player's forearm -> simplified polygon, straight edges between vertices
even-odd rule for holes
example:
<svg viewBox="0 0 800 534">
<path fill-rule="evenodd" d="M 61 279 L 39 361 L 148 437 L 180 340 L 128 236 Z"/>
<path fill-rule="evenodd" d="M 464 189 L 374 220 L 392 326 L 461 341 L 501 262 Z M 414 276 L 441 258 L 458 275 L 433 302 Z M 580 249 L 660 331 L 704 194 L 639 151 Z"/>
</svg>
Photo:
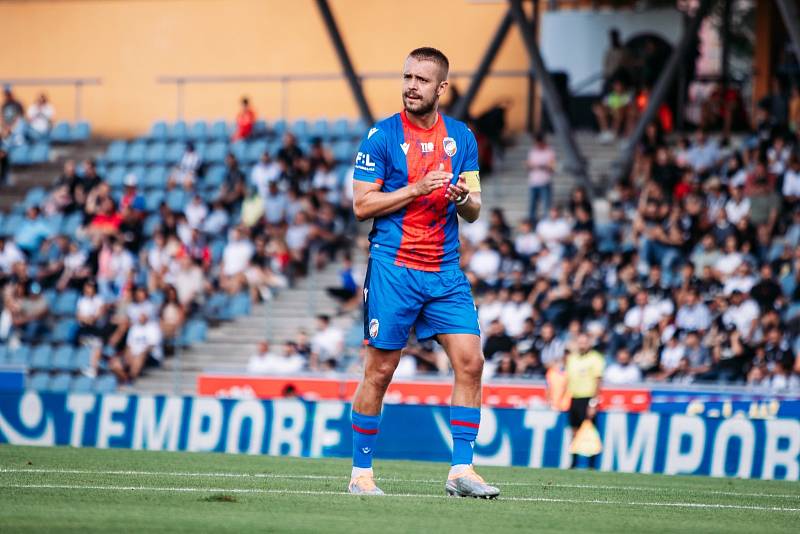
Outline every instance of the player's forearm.
<svg viewBox="0 0 800 534">
<path fill-rule="evenodd" d="M 361 221 L 390 214 L 405 207 L 410 203 L 418 196 L 413 184 L 411 184 L 391 192 L 371 191 L 366 193 L 359 198 L 354 199 L 354 211 L 357 219 Z"/>
<path fill-rule="evenodd" d="M 466 203 L 457 207 L 458 214 L 465 220 L 470 223 L 474 222 L 479 218 L 481 206 L 481 203 L 478 196 L 474 194 L 470 194 Z"/>
</svg>

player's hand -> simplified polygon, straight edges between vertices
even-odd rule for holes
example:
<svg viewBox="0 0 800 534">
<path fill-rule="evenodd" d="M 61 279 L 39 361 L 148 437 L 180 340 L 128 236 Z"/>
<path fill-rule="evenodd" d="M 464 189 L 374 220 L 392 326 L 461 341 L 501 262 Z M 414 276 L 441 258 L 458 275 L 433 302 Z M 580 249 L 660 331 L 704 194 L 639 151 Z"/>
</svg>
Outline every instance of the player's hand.
<svg viewBox="0 0 800 534">
<path fill-rule="evenodd" d="M 449 184 L 446 193 L 446 198 L 450 201 L 457 202 L 463 200 L 465 196 L 469 194 L 469 190 L 466 182 L 466 178 L 462 175 L 461 175 L 456 183 L 457 184 Z"/>
<path fill-rule="evenodd" d="M 443 187 L 452 179 L 453 174 L 449 172 L 444 171 L 444 164 L 440 164 L 438 169 L 430 171 L 420 180 L 413 184 L 414 188 L 413 190 L 416 196 L 424 196 L 429 194 L 434 191 Z"/>
</svg>

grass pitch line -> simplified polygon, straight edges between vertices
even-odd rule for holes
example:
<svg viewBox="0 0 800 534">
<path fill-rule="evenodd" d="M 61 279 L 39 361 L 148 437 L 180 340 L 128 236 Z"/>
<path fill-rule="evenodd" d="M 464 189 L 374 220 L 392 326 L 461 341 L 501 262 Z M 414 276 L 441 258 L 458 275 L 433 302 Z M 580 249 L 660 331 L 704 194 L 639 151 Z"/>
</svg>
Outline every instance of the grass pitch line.
<svg viewBox="0 0 800 534">
<path fill-rule="evenodd" d="M 73 469 L 9 468 L 0 468 L 0 474 L 8 473 L 33 474 L 75 474 L 125 476 L 166 476 L 200 478 L 243 478 L 301 480 L 349 480 L 349 476 L 321 475 L 304 475 L 257 473 L 203 472 L 167 472 L 132 470 L 95 470 Z M 663 488 L 639 486 L 625 486 L 582 484 L 568 484 L 540 482 L 509 482 L 495 481 L 498 486 L 552 488 L 621 491 L 652 491 L 659 492 L 670 491 L 670 488 Z M 727 496 L 756 497 L 796 499 L 800 500 L 800 494 L 746 493 L 734 491 L 713 490 L 698 488 L 686 488 L 686 491 L 701 494 Z M 386 482 L 435 484 L 443 482 L 438 479 L 410 479 L 375 476 L 377 481 Z"/>
<path fill-rule="evenodd" d="M 0 489 L 39 489 L 121 491 L 142 491 L 188 493 L 226 493 L 249 494 L 284 494 L 318 496 L 323 495 L 336 496 L 345 495 L 350 496 L 349 492 L 323 490 L 319 491 L 248 488 L 218 488 L 172 487 L 120 486 L 85 486 L 50 484 L 12 484 L 0 486 Z M 608 505 L 613 506 L 625 506 L 660 507 L 706 509 L 726 509 L 783 512 L 795 513 L 800 512 L 800 508 L 793 508 L 769 506 L 723 504 L 709 503 L 644 502 L 632 502 L 612 501 L 596 499 L 568 499 L 537 497 L 501 497 L 502 501 Z M 452 499 L 446 495 L 402 493 L 404 494 L 389 494 L 380 498 Z"/>
</svg>

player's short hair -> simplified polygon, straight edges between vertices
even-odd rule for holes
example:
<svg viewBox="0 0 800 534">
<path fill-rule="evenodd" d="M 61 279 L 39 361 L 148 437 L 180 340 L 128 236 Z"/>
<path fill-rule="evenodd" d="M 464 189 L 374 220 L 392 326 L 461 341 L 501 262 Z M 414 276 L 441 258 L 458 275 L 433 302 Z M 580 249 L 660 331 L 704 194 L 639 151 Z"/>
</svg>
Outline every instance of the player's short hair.
<svg viewBox="0 0 800 534">
<path fill-rule="evenodd" d="M 419 60 L 425 60 L 434 62 L 441 68 L 443 73 L 442 80 L 446 80 L 449 72 L 449 59 L 439 50 L 432 47 L 420 47 L 411 51 L 407 56 Z"/>
</svg>

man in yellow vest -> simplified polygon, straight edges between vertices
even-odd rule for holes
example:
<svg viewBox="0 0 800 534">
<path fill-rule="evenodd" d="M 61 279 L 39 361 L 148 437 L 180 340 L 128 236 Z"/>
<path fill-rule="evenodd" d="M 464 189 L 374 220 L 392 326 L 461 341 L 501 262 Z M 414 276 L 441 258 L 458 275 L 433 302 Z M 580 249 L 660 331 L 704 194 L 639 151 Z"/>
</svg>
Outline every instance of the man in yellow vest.
<svg viewBox="0 0 800 534">
<path fill-rule="evenodd" d="M 581 333 L 577 339 L 577 351 L 571 353 L 567 356 L 566 367 L 568 390 L 572 398 L 569 410 L 569 423 L 573 430 L 573 435 L 577 434 L 578 430 L 586 420 L 593 421 L 596 411 L 600 382 L 605 366 L 605 359 L 599 352 L 593 349 L 589 336 L 585 333 Z M 598 454 L 589 457 L 589 466 L 594 469 Z M 577 454 L 572 454 L 572 468 L 576 467 L 577 461 Z"/>
</svg>

